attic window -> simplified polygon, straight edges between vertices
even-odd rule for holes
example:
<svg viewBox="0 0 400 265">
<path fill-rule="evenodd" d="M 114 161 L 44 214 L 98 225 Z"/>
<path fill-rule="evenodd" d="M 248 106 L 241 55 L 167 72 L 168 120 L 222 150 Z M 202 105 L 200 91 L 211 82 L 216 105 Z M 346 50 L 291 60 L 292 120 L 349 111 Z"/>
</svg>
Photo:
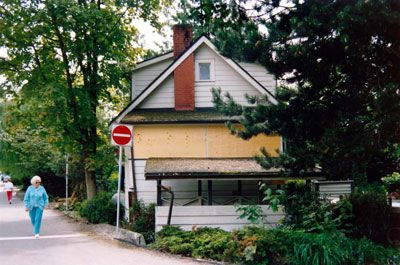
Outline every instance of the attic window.
<svg viewBox="0 0 400 265">
<path fill-rule="evenodd" d="M 213 60 L 197 60 L 196 63 L 195 69 L 196 81 L 214 81 L 214 64 Z"/>
</svg>

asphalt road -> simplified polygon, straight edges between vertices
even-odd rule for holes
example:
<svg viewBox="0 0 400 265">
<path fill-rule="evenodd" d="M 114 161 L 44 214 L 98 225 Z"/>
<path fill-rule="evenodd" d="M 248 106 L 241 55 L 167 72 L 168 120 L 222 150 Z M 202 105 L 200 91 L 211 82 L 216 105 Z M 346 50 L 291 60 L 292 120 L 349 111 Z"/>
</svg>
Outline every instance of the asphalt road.
<svg viewBox="0 0 400 265">
<path fill-rule="evenodd" d="M 75 221 L 54 210 L 48 210 L 44 212 L 41 231 L 39 239 L 35 239 L 33 235 L 33 229 L 30 222 L 28 214 L 24 210 L 24 206 L 20 196 L 15 197 L 11 206 L 7 202 L 6 193 L 2 191 L 1 183 L 0 186 L 0 264 L 27 265 L 25 264 L 46 265 L 95 265 L 127 264 L 150 265 L 177 265 L 182 264 L 193 265 L 206 264 L 187 259 L 161 254 L 157 252 L 139 247 L 116 240 L 109 240 L 87 232 Z"/>
</svg>

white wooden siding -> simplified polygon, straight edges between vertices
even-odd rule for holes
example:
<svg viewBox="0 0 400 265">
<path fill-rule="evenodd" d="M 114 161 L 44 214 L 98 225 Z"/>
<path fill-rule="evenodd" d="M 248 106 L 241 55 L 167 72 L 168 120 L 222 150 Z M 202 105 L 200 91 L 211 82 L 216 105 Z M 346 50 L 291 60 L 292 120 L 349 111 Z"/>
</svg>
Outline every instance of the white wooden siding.
<svg viewBox="0 0 400 265">
<path fill-rule="evenodd" d="M 131 74 L 132 82 L 131 86 L 132 92 L 132 99 L 136 98 L 155 78 L 171 64 L 173 60 L 171 59 L 167 59 L 160 62 L 138 69 L 132 71 L 132 76 Z"/>
<path fill-rule="evenodd" d="M 274 93 L 276 85 L 276 81 L 274 76 L 271 74 L 261 65 L 253 63 L 239 63 L 240 66 L 244 69 L 262 85 L 272 93 Z"/>
<path fill-rule="evenodd" d="M 142 103 L 138 105 L 137 109 L 160 108 L 174 108 L 174 80 L 173 75 L 170 75 L 165 81 L 161 83 L 159 87 L 148 96 Z"/>
<path fill-rule="evenodd" d="M 234 69 L 211 49 L 207 45 L 203 44 L 194 52 L 194 60 L 210 60 L 214 62 L 215 81 L 205 82 L 195 82 L 195 107 L 199 108 L 204 107 L 213 107 L 211 88 L 221 88 L 222 94 L 229 92 L 238 104 L 248 105 L 244 95 L 247 94 L 251 96 L 256 95 L 260 95 L 260 92 L 244 78 Z M 163 82 L 137 107 L 138 109 L 157 108 L 174 108 L 174 79 L 173 73 Z M 132 77 L 133 95 L 136 97 L 162 71 L 162 67 L 167 67 L 172 61 L 169 59 L 151 66 L 145 67 L 134 71 Z M 240 65 L 260 83 L 273 93 L 276 83 L 274 77 L 270 74 L 260 65 L 246 63 Z"/>
<path fill-rule="evenodd" d="M 248 104 L 244 96 L 245 94 L 252 95 L 260 95 L 259 91 L 255 88 L 246 80 L 242 77 L 230 66 L 210 48 L 204 44 L 195 51 L 194 58 L 195 60 L 206 60 L 210 59 L 214 61 L 215 81 L 213 82 L 195 82 L 195 107 L 213 107 L 211 88 L 221 88 L 222 94 L 229 92 L 238 103 L 248 105 Z"/>
<path fill-rule="evenodd" d="M 319 185 L 319 190 L 320 194 L 330 196 L 334 196 L 347 195 L 351 193 L 351 183 L 347 183 L 349 184 L 335 184 Z"/>
<path fill-rule="evenodd" d="M 225 206 L 174 206 L 172 212 L 171 221 L 171 225 L 179 226 L 184 230 L 188 231 L 192 230 L 193 226 L 200 227 L 218 227 L 229 232 L 235 229 L 238 229 L 250 224 L 249 220 L 243 219 L 239 219 L 240 213 L 236 212 L 237 208 L 232 205 L 227 205 Z M 163 226 L 167 224 L 169 206 L 158 206 L 156 209 L 156 230 L 157 232 L 161 230 Z M 275 213 L 267 209 L 269 207 L 263 204 L 261 207 L 267 215 L 266 224 L 271 228 L 275 227 L 280 220 L 285 217 L 282 211 Z"/>
<path fill-rule="evenodd" d="M 157 193 L 156 182 L 154 181 L 145 181 L 144 174 L 144 172 L 146 160 L 136 160 L 138 159 L 134 160 L 135 170 L 136 181 L 137 193 L 137 198 L 143 200 L 145 204 L 155 203 L 157 199 Z"/>
</svg>

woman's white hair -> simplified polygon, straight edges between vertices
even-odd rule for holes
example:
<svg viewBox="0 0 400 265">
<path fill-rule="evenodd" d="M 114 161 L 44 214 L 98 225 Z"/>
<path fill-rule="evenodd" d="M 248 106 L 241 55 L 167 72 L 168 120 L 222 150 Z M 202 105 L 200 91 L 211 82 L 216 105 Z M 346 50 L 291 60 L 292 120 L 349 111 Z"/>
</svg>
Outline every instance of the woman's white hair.
<svg viewBox="0 0 400 265">
<path fill-rule="evenodd" d="M 33 185 L 37 182 L 41 182 L 41 178 L 38 176 L 34 176 L 33 178 L 32 176 L 31 183 Z"/>
</svg>

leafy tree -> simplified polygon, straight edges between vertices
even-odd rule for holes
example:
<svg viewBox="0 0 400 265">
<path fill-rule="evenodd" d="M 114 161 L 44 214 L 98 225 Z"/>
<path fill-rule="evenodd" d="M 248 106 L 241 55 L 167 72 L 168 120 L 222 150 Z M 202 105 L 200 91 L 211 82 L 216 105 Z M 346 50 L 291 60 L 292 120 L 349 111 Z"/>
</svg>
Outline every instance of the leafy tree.
<svg viewBox="0 0 400 265">
<path fill-rule="evenodd" d="M 243 20 L 241 16 L 226 17 L 226 27 L 216 28 L 213 34 L 216 44 L 225 55 L 241 60 L 259 63 L 264 66 L 280 80 L 281 86 L 275 94 L 279 104 L 271 105 L 266 98 L 248 98 L 253 107 L 241 106 L 232 101 L 230 97 L 225 98 L 219 93 L 218 89 L 214 90 L 215 102 L 218 109 L 228 115 L 241 115 L 241 124 L 246 128 L 242 131 L 233 131 L 243 138 L 247 139 L 260 133 L 277 133 L 283 136 L 286 142 L 286 149 L 278 161 L 274 161 L 267 155 L 257 160 L 265 167 L 283 166 L 289 175 L 302 176 L 319 164 L 334 179 L 353 178 L 359 181 L 373 181 L 398 169 L 400 160 L 399 144 L 400 140 L 400 67 L 398 63 L 400 55 L 400 5 L 398 1 L 377 0 L 369 1 L 360 0 L 292 1 L 268 0 L 266 1 L 237 1 L 234 14 L 247 14 Z M 217 18 L 220 11 L 214 9 L 210 15 L 212 19 Z M 197 18 L 197 24 L 201 26 L 201 20 Z M 262 28 L 268 29 L 263 34 Z M 200 1 L 209 3 L 213 1 Z"/>
<path fill-rule="evenodd" d="M 0 3 L 0 47 L 7 49 L 7 56 L 0 58 L 0 73 L 7 78 L 3 83 L 1 92 L 2 96 L 12 97 L 15 102 L 11 111 L 13 123 L 20 123 L 33 130 L 43 128 L 41 135 L 62 153 L 66 152 L 80 157 L 83 165 L 88 199 L 93 198 L 97 192 L 95 175 L 98 147 L 104 144 L 106 139 L 99 136 L 99 119 L 98 112 L 105 102 L 116 103 L 119 94 L 128 92 L 128 84 L 122 78 L 128 65 L 133 62 L 141 50 L 133 47 L 139 33 L 132 23 L 135 18 L 142 18 L 157 26 L 157 15 L 163 4 L 168 4 L 167 0 L 134 1 L 122 0 L 108 1 L 82 0 L 5 0 Z"/>
</svg>

